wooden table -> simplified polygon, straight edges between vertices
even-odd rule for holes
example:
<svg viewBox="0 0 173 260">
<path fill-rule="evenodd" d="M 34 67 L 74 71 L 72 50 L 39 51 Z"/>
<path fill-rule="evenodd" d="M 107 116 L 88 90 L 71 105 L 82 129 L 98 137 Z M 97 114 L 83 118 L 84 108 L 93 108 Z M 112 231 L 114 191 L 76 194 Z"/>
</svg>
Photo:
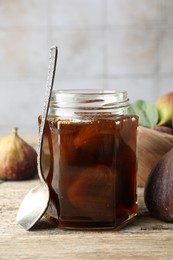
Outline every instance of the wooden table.
<svg viewBox="0 0 173 260">
<path fill-rule="evenodd" d="M 69 231 L 61 230 L 47 223 L 44 218 L 40 221 L 32 231 L 26 231 L 17 225 L 15 219 L 18 208 L 26 192 L 38 183 L 38 179 L 29 181 L 9 182 L 5 182 L 0 185 L 0 260 L 23 259 L 46 259 L 50 260 L 55 259 L 124 259 L 122 260 L 137 259 L 157 259 L 173 259 L 173 224 L 162 222 L 152 218 L 145 207 L 143 199 L 143 189 L 138 187 L 139 213 L 135 220 L 119 231 L 78 231 Z"/>
</svg>

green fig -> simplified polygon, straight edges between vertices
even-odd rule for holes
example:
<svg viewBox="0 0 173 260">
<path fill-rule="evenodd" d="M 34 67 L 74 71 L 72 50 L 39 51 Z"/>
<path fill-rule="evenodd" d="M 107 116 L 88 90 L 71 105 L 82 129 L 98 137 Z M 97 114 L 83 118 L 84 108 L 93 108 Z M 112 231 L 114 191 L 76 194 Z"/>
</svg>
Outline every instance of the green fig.
<svg viewBox="0 0 173 260">
<path fill-rule="evenodd" d="M 171 126 L 172 122 L 173 112 L 173 92 L 170 92 L 162 96 L 156 101 L 155 105 L 158 111 L 159 115 L 159 120 L 158 125 L 160 125 Z"/>
<path fill-rule="evenodd" d="M 159 161 L 151 172 L 146 183 L 144 190 L 144 199 L 146 206 L 151 214 L 152 215 L 156 218 L 162 220 L 166 222 L 173 222 L 173 148 L 167 152 Z"/>
<path fill-rule="evenodd" d="M 17 132 L 17 128 L 14 128 L 11 134 L 2 138 L 0 141 L 0 179 L 5 180 L 24 180 L 33 178 L 37 173 L 37 154 L 33 147 L 26 143 L 23 139 L 19 137 Z"/>
</svg>

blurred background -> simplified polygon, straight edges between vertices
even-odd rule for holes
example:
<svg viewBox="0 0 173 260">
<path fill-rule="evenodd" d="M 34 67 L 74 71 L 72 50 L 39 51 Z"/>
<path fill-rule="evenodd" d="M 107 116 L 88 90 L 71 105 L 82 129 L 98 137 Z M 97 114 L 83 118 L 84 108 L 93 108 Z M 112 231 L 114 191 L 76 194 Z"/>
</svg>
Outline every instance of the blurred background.
<svg viewBox="0 0 173 260">
<path fill-rule="evenodd" d="M 131 103 L 137 99 L 144 99 L 152 103 L 161 95 L 173 89 L 173 0 L 147 0 L 143 1 L 135 0 L 17 0 L 0 0 L 0 92 L 1 96 L 0 105 L 0 133 L 9 133 L 12 127 L 19 127 L 21 133 L 38 133 L 37 118 L 42 111 L 47 76 L 48 62 L 48 54 L 50 46 L 55 45 L 59 46 L 59 55 L 54 88 L 64 89 L 75 88 L 94 88 L 122 90 L 128 90 Z"/>
</svg>

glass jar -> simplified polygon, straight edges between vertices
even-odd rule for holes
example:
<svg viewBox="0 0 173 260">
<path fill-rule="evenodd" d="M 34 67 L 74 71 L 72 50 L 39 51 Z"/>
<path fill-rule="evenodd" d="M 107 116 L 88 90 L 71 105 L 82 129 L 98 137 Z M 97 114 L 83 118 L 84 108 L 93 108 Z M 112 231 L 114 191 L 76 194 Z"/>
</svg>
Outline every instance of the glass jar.
<svg viewBox="0 0 173 260">
<path fill-rule="evenodd" d="M 46 181 L 49 184 L 51 200 L 46 215 L 50 219 L 59 224 L 60 228 L 77 229 L 109 229 L 116 228 L 133 218 L 137 213 L 136 177 L 137 167 L 137 158 L 136 154 L 138 118 L 133 115 L 129 115 L 127 110 L 128 106 L 128 95 L 126 91 L 83 90 L 64 90 L 62 91 L 53 91 L 50 104 L 48 117 L 46 125 L 43 145 L 42 164 Z"/>
</svg>

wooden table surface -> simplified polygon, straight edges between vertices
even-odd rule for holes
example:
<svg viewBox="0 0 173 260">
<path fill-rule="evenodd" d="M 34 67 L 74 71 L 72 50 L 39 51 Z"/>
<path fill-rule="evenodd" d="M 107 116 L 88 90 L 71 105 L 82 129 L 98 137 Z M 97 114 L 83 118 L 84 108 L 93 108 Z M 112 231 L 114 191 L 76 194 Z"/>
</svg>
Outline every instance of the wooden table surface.
<svg viewBox="0 0 173 260">
<path fill-rule="evenodd" d="M 32 188 L 38 184 L 38 179 L 28 181 L 8 182 L 0 183 L 0 260 L 27 259 L 47 260 L 60 259 L 105 259 L 133 260 L 138 259 L 161 260 L 165 259 L 169 260 L 173 260 L 173 224 L 160 221 L 151 217 L 145 206 L 143 198 L 143 188 L 138 188 L 138 214 L 134 221 L 130 223 L 122 229 L 118 231 L 114 230 L 110 231 L 72 231 L 62 230 L 49 224 L 44 218 L 39 221 L 32 231 L 26 231 L 17 225 L 15 219 L 20 204 L 25 194 Z M 35 139 L 28 136 L 25 139 L 35 147 Z"/>
<path fill-rule="evenodd" d="M 59 228 L 52 226 L 43 218 L 35 227 L 32 231 L 26 231 L 17 225 L 15 220 L 17 211 L 22 199 L 28 190 L 38 184 L 38 179 L 29 181 L 5 182 L 0 184 L 0 260 L 23 259 L 95 259 L 136 259 L 161 259 L 173 259 L 173 224 L 161 222 L 161 221 L 151 218 L 144 204 L 143 197 L 143 189 L 138 187 L 138 192 L 139 210 L 138 215 L 135 220 L 119 231 L 72 231 L 60 230 Z"/>
</svg>

